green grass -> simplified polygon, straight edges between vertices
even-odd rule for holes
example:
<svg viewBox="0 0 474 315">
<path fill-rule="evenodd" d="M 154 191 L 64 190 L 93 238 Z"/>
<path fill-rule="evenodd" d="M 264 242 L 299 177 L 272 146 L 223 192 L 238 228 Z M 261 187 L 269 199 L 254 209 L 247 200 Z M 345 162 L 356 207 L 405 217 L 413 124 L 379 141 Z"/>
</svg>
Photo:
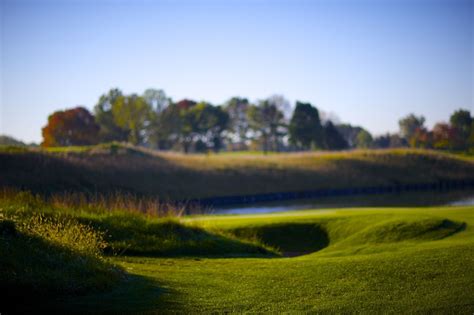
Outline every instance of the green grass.
<svg viewBox="0 0 474 315">
<path fill-rule="evenodd" d="M 205 230 L 199 227 L 181 223 L 177 219 L 150 217 L 142 214 L 119 211 L 106 212 L 100 208 L 96 209 L 92 206 L 80 208 L 64 208 L 64 205 L 47 202 L 42 198 L 25 192 L 4 191 L 0 196 L 0 288 L 3 293 L 0 311 L 10 312 L 14 310 L 32 311 L 42 307 L 50 310 L 62 306 L 61 299 L 67 296 L 89 294 L 93 292 L 106 292 L 119 284 L 128 286 L 135 283 L 139 286 L 148 281 L 126 273 L 114 261 L 114 257 L 142 255 L 168 257 L 277 257 L 276 251 L 259 243 L 240 240 L 231 236 Z M 26 295 L 28 303 L 21 304 Z"/>
<path fill-rule="evenodd" d="M 105 293 L 66 298 L 56 306 L 64 311 L 81 313 L 86 311 L 103 312 L 145 312 L 154 313 L 179 312 L 277 312 L 288 311 L 344 313 L 351 312 L 368 313 L 472 313 L 474 309 L 474 207 L 441 207 L 437 208 L 377 208 L 317 211 L 299 211 L 275 214 L 238 216 L 204 216 L 183 218 L 180 223 L 184 227 L 198 228 L 213 234 L 235 236 L 245 241 L 252 240 L 280 249 L 282 253 L 300 254 L 300 256 L 278 258 L 273 255 L 217 258 L 209 255 L 194 255 L 190 257 L 139 257 L 123 256 L 112 259 L 130 274 L 130 280 Z"/>
</svg>

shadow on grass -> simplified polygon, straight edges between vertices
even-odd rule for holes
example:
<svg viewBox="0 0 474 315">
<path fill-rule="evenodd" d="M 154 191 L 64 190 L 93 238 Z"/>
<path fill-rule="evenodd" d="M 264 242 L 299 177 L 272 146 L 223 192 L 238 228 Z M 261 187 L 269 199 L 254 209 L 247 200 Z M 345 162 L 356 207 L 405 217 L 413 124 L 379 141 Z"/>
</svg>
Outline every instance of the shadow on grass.
<svg viewBox="0 0 474 315">
<path fill-rule="evenodd" d="M 108 245 L 105 252 L 109 255 L 127 256 L 172 257 L 193 257 L 220 258 L 229 257 L 233 258 L 240 257 L 278 257 L 277 252 L 258 243 L 230 237 L 217 233 L 211 232 L 201 228 L 187 225 L 175 220 L 164 220 L 150 223 L 140 216 L 109 216 L 96 219 L 79 220 L 83 223 L 90 225 L 95 229 L 105 231 Z"/>
<path fill-rule="evenodd" d="M 235 229 L 230 232 L 236 236 L 244 239 L 255 240 L 279 251 L 285 257 L 292 257 L 299 256 L 315 252 L 325 248 L 330 244 L 329 236 L 326 230 L 317 224 L 311 223 L 283 223 L 277 224 L 245 227 Z"/>
<path fill-rule="evenodd" d="M 77 295 L 61 296 L 24 290 L 20 287 L 7 289 L 8 294 L 1 297 L 8 298 L 8 303 L 3 305 L 0 309 L 1 313 L 10 314 L 117 314 L 140 313 L 152 311 L 158 311 L 162 308 L 169 309 L 178 309 L 179 305 L 173 300 L 178 300 L 177 293 L 172 290 L 162 287 L 156 281 L 146 277 L 135 275 L 130 275 L 124 280 L 112 289 L 105 291 L 99 291 L 82 295 Z"/>
<path fill-rule="evenodd" d="M 109 291 L 87 295 L 71 297 L 55 300 L 53 311 L 71 314 L 86 314 L 91 313 L 98 314 L 113 314 L 142 313 L 152 311 L 159 311 L 161 307 L 168 309 L 176 309 L 180 306 L 176 303 L 173 303 L 178 293 L 171 289 L 162 287 L 156 280 L 147 277 L 136 275 L 130 275 L 127 279 L 115 288 Z"/>
</svg>

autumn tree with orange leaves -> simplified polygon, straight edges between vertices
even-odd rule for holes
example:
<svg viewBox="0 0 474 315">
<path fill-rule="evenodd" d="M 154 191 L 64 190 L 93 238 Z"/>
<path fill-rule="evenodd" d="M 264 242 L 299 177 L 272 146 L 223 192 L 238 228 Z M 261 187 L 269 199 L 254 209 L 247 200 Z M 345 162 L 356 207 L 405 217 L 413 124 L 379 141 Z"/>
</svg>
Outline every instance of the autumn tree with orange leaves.
<svg viewBox="0 0 474 315">
<path fill-rule="evenodd" d="M 78 107 L 68 110 L 55 112 L 49 116 L 47 125 L 42 129 L 43 141 L 41 145 L 44 147 L 66 146 L 77 145 L 92 145 L 98 143 L 98 137 L 99 127 L 96 123 L 93 115 L 86 109 L 82 107 Z"/>
</svg>

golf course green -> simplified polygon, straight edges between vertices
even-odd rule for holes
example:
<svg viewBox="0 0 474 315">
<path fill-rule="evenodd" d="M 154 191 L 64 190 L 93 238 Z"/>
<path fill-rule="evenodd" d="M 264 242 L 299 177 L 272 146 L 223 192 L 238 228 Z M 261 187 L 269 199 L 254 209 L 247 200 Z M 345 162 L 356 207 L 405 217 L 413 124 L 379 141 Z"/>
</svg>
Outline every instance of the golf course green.
<svg viewBox="0 0 474 315">
<path fill-rule="evenodd" d="M 342 313 L 352 312 L 365 313 L 473 313 L 474 306 L 474 207 L 437 207 L 433 208 L 374 208 L 315 210 L 298 211 L 274 214 L 235 216 L 209 216 L 187 217 L 173 222 L 185 228 L 204 231 L 246 244 L 253 244 L 265 249 L 256 254 L 251 247 L 234 246 L 235 252 L 211 253 L 205 247 L 205 235 L 184 236 L 184 230 L 168 240 L 176 244 L 193 243 L 196 247 L 203 246 L 202 254 L 170 254 L 130 256 L 126 254 L 107 259 L 122 268 L 129 275 L 111 290 L 56 300 L 49 306 L 54 309 L 71 312 L 125 313 L 212 312 L 284 312 L 288 311 Z M 164 219 L 149 219 L 148 228 Z"/>
</svg>

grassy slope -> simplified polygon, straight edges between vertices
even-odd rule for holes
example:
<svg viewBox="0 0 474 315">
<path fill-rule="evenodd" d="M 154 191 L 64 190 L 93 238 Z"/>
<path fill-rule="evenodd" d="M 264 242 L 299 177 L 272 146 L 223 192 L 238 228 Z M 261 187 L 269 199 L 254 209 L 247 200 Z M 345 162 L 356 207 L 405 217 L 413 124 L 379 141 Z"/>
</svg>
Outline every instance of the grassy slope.
<svg viewBox="0 0 474 315">
<path fill-rule="evenodd" d="M 255 153 L 207 155 L 185 155 L 173 153 L 163 153 L 130 147 L 114 147 L 100 146 L 88 148 L 58 148 L 49 151 L 0 150 L 0 186 L 11 186 L 41 192 L 85 191 L 106 193 L 118 190 L 164 198 L 180 199 L 199 198 L 233 195 L 250 195 L 254 194 L 334 188 L 378 186 L 413 183 L 430 183 L 445 180 L 474 180 L 474 160 L 449 154 L 431 151 L 402 149 L 394 150 L 341 152 L 335 153 L 293 153 L 264 155 Z"/>
<path fill-rule="evenodd" d="M 37 214 L 21 217 L 17 215 L 9 215 L 0 209 L 0 290 L 2 294 L 2 301 L 0 305 L 2 312 L 9 314 L 20 307 L 25 307 L 24 311 L 32 312 L 38 304 L 45 306 L 49 305 L 54 307 L 54 303 L 50 304 L 51 296 L 83 294 L 98 291 L 103 291 L 115 286 L 124 279 L 125 273 L 108 260 L 102 257 L 100 251 L 104 244 L 101 235 L 94 230 L 73 220 L 57 217 L 47 217 Z M 28 298 L 28 304 L 23 302 Z"/>
<path fill-rule="evenodd" d="M 79 312 L 89 309 L 100 311 L 148 311 L 153 312 L 182 311 L 191 313 L 201 311 L 249 311 L 253 312 L 294 310 L 305 311 L 356 312 L 453 312 L 472 313 L 474 309 L 474 207 L 441 208 L 387 209 L 366 209 L 319 211 L 305 211 L 269 215 L 187 218 L 187 224 L 198 225 L 208 230 L 215 230 L 244 237 L 266 237 L 275 232 L 271 228 L 283 228 L 294 239 L 276 238 L 275 245 L 288 250 L 306 244 L 302 249 L 311 250 L 320 248 L 306 239 L 308 233 L 299 233 L 297 227 L 306 229 L 313 226 L 318 233 L 325 232 L 329 240 L 328 246 L 314 253 L 292 258 L 228 258 L 224 259 L 196 258 L 157 258 L 135 257 L 122 258 L 115 260 L 131 273 L 142 279 L 131 286 L 125 286 L 105 295 L 95 295 L 67 300 L 69 307 Z"/>
</svg>

